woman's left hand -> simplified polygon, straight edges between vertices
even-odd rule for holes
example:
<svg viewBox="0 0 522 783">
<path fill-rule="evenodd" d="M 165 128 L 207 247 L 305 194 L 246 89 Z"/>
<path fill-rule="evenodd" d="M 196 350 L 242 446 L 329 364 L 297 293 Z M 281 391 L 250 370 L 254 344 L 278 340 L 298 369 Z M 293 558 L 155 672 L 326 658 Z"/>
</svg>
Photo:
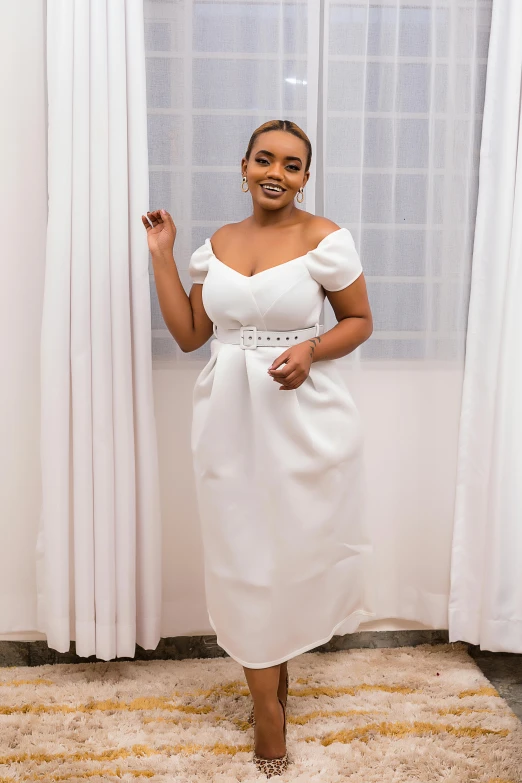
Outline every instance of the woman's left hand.
<svg viewBox="0 0 522 783">
<path fill-rule="evenodd" d="M 272 364 L 268 370 L 269 375 L 277 382 L 282 384 L 278 390 L 286 389 L 288 390 L 298 388 L 304 381 L 308 377 L 315 347 L 315 341 L 312 339 L 300 343 L 284 351 Z"/>
</svg>

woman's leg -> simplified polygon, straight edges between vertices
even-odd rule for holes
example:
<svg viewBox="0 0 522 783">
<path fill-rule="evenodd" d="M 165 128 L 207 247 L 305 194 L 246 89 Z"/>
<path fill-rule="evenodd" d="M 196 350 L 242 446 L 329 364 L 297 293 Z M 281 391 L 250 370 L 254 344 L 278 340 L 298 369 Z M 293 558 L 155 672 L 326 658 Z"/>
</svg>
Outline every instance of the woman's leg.
<svg viewBox="0 0 522 783">
<path fill-rule="evenodd" d="M 286 708 L 287 695 L 286 686 L 287 665 L 287 661 L 283 662 L 285 663 L 280 664 L 280 672 L 278 690 L 278 696 L 285 705 Z"/>
<path fill-rule="evenodd" d="M 266 758 L 275 758 L 282 757 L 286 751 L 286 745 L 283 733 L 283 712 L 278 699 L 278 690 L 280 682 L 280 665 L 259 669 L 251 669 L 244 667 L 245 676 L 254 702 L 255 720 L 255 752 L 260 756 Z"/>
</svg>

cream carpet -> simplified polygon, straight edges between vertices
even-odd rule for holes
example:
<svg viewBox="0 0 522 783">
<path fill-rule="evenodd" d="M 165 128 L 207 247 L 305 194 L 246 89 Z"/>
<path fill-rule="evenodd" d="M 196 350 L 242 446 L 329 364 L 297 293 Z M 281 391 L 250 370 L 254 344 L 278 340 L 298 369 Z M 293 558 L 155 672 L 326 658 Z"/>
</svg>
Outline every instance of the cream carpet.
<svg viewBox="0 0 522 783">
<path fill-rule="evenodd" d="M 253 730 L 246 721 L 251 702 L 242 667 L 230 658 L 94 663 L 0 668 L 0 781 L 132 781 L 136 780 L 227 783 L 267 780 L 252 764 Z M 399 783 L 413 781 L 424 783 L 520 783 L 522 779 L 522 724 L 470 658 L 463 643 L 444 645 L 378 649 L 356 649 L 332 653 L 305 653 L 289 661 L 288 748 L 291 765 L 282 776 L 271 780 L 334 783 Z"/>
</svg>

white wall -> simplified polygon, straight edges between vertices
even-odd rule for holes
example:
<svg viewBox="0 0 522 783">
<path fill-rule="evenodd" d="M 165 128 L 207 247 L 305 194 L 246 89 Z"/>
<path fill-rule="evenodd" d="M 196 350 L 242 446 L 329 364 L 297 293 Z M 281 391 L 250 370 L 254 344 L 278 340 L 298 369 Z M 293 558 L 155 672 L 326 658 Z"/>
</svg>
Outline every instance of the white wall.
<svg viewBox="0 0 522 783">
<path fill-rule="evenodd" d="M 22 631 L 34 627 L 36 591 L 34 556 L 40 496 L 39 431 L 39 337 L 42 306 L 47 210 L 45 61 L 43 27 L 44 23 L 44 0 L 28 0 L 24 3 L 2 3 L 0 31 L 0 65 L 2 76 L 0 83 L 0 200 L 2 223 L 0 238 L 0 536 L 0 630 Z"/>
<path fill-rule="evenodd" d="M 23 4 L 3 5 L 0 45 L 2 64 L 0 147 L 2 224 L 0 266 L 0 353 L 2 373 L 0 392 L 0 639 L 34 640 L 46 637 L 32 630 L 36 624 L 35 543 L 41 496 L 39 453 L 39 346 L 47 218 L 44 0 L 28 0 Z M 376 591 L 382 620 L 362 625 L 361 630 L 380 629 L 446 628 L 458 425 L 462 378 L 461 371 L 441 366 L 428 368 L 393 364 L 393 371 L 379 366 L 359 374 L 346 371 L 346 381 L 363 416 L 366 432 L 366 462 L 370 488 L 369 509 L 372 527 L 377 533 L 376 550 L 379 564 Z M 211 634 L 205 611 L 201 549 L 190 452 L 191 392 L 202 362 L 174 366 L 157 362 L 153 373 L 160 459 L 164 546 L 164 606 L 162 636 Z"/>
</svg>

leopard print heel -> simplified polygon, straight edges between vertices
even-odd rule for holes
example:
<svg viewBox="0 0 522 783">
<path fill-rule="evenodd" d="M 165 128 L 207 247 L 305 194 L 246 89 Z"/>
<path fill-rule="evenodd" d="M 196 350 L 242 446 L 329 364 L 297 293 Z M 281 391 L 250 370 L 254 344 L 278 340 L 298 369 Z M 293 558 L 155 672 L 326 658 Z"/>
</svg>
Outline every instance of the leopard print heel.
<svg viewBox="0 0 522 783">
<path fill-rule="evenodd" d="M 253 761 L 259 771 L 264 773 L 268 779 L 273 776 L 281 775 L 288 767 L 289 761 L 287 751 L 283 757 L 268 759 L 258 756 L 254 750 Z M 283 730 L 285 741 L 286 741 L 287 732 L 286 719 L 286 711 L 284 703 L 279 698 L 278 700 L 283 710 L 284 722 Z"/>
<path fill-rule="evenodd" d="M 255 724 L 254 709 L 253 705 L 252 707 L 247 720 L 249 724 L 253 727 Z M 287 669 L 286 678 L 286 687 L 287 697 L 288 699 L 289 678 L 288 671 Z"/>
</svg>

